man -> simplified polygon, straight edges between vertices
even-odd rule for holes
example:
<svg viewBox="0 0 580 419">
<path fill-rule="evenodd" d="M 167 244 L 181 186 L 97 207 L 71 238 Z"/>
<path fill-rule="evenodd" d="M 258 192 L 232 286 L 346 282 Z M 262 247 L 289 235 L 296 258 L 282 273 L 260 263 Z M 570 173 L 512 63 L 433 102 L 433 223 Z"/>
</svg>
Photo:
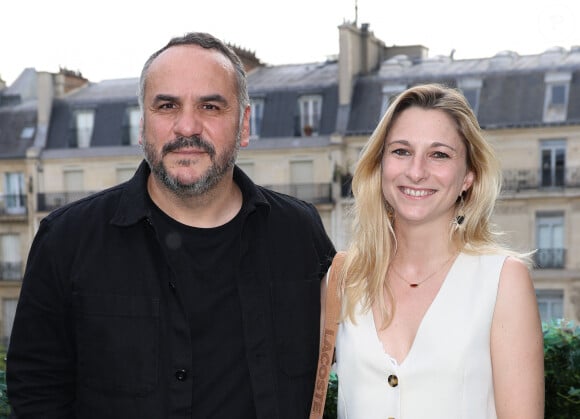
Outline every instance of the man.
<svg viewBox="0 0 580 419">
<path fill-rule="evenodd" d="M 9 400 L 19 418 L 143 419 L 174 418 L 307 418 L 313 391 L 319 339 L 319 284 L 335 252 L 313 205 L 258 187 L 234 164 L 239 148 L 248 145 L 250 109 L 244 70 L 238 57 L 224 44 L 208 34 L 194 33 L 170 41 L 146 62 L 140 78 L 141 142 L 146 158 L 130 181 L 55 211 L 43 220 L 31 248 L 11 338 L 7 364 Z"/>
</svg>

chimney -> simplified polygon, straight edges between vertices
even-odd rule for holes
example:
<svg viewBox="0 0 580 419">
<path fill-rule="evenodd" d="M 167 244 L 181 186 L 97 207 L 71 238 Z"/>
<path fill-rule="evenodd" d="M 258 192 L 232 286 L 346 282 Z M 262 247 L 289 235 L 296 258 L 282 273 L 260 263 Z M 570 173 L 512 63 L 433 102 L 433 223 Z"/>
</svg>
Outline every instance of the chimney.
<svg viewBox="0 0 580 419">
<path fill-rule="evenodd" d="M 87 84 L 88 84 L 88 80 L 83 77 L 81 71 L 74 71 L 61 67 L 58 72 L 55 76 L 55 93 L 56 97 L 60 97 L 66 94 Z"/>
<path fill-rule="evenodd" d="M 248 73 L 255 68 L 260 67 L 264 65 L 256 56 L 254 51 L 250 51 L 240 47 L 234 45 L 228 44 L 228 45 L 238 56 L 242 62 L 242 63 L 247 74 Z"/>
</svg>

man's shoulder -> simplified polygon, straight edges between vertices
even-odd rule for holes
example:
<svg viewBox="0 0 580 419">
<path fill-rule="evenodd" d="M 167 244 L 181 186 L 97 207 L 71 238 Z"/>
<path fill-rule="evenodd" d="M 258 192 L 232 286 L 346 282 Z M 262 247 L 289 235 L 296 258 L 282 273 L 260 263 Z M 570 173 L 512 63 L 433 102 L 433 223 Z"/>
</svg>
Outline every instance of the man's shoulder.
<svg viewBox="0 0 580 419">
<path fill-rule="evenodd" d="M 289 211 L 294 212 L 311 214 L 315 208 L 313 204 L 293 196 L 279 192 L 273 190 L 262 186 L 256 186 L 266 201 L 274 211 L 278 210 L 286 212 Z"/>
<path fill-rule="evenodd" d="M 116 208 L 124 188 L 124 184 L 120 184 L 112 187 L 92 194 L 64 205 L 54 210 L 45 217 L 43 221 L 47 223 L 71 222 L 76 219 L 87 224 L 91 224 L 91 217 L 97 217 L 99 219 Z"/>
</svg>

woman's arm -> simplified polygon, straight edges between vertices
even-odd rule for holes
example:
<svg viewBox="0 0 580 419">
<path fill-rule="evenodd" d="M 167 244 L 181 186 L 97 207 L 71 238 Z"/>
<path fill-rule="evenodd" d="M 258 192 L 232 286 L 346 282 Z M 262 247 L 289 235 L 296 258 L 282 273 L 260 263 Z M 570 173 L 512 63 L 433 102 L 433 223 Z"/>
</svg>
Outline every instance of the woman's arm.
<svg viewBox="0 0 580 419">
<path fill-rule="evenodd" d="M 510 257 L 506 261 L 501 272 L 497 300 L 491 330 L 491 353 L 496 407 L 498 419 L 544 419 L 544 369 L 543 336 L 534 287 L 528 269 L 521 261 Z"/>
</svg>

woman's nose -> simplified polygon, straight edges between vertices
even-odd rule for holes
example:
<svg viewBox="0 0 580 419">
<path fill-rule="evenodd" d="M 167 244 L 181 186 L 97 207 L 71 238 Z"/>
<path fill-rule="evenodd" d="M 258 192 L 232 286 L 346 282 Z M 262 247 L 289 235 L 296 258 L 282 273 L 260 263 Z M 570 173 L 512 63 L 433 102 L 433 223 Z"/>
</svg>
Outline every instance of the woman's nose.
<svg viewBox="0 0 580 419">
<path fill-rule="evenodd" d="M 413 156 L 407 169 L 407 173 L 406 174 L 409 179 L 416 183 L 427 178 L 428 174 L 426 163 L 425 159 L 421 156 L 416 155 Z"/>
</svg>

